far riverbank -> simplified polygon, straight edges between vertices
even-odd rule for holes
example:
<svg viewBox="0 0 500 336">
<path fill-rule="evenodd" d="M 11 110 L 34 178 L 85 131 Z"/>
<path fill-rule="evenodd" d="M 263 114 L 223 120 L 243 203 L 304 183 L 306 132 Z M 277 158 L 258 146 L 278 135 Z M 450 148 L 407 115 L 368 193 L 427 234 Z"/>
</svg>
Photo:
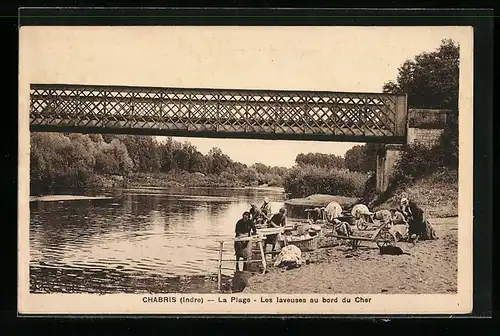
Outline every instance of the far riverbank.
<svg viewBox="0 0 500 336">
<path fill-rule="evenodd" d="M 78 188 L 52 188 L 48 187 L 43 190 L 37 190 L 32 188 L 30 197 L 35 197 L 72 194 L 86 196 L 101 196 L 100 193 L 126 189 L 136 189 L 134 188 L 149 189 L 180 188 L 212 188 L 237 189 L 249 189 L 247 188 L 284 192 L 283 186 L 277 185 L 259 184 L 258 181 L 244 181 L 239 179 L 234 176 L 216 175 L 206 175 L 199 173 L 182 172 L 156 173 L 136 173 L 125 176 L 115 175 L 94 175 L 90 180 L 89 184 Z"/>
</svg>

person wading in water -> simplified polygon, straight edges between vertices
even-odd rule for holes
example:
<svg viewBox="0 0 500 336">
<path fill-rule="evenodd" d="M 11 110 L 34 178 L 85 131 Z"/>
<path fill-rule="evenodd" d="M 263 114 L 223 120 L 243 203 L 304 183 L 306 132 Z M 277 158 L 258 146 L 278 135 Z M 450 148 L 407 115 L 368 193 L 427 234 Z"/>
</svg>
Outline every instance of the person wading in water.
<svg viewBox="0 0 500 336">
<path fill-rule="evenodd" d="M 257 234 L 255 224 L 250 218 L 250 213 L 246 211 L 242 214 L 242 218 L 236 223 L 235 230 L 235 237 L 238 238 L 250 237 L 253 234 Z M 236 270 L 239 271 L 239 261 L 241 257 L 245 262 L 250 258 L 251 254 L 251 245 L 250 241 L 246 240 L 247 241 L 235 241 L 234 245 L 236 260 Z M 244 263 L 243 270 L 245 270 L 247 266 L 247 263 Z"/>
</svg>

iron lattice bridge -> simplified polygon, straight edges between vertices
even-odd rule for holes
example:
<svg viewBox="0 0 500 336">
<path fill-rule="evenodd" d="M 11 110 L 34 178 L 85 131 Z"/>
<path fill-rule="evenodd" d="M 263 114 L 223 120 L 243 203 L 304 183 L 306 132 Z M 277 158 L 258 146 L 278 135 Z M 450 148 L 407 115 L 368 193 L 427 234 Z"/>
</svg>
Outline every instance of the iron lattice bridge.
<svg viewBox="0 0 500 336">
<path fill-rule="evenodd" d="M 313 91 L 286 91 L 164 88 L 113 86 L 32 84 L 30 90 L 30 131 L 140 134 L 144 135 L 226 137 L 272 139 L 405 143 L 407 128 L 407 116 L 406 95 L 378 93 L 348 93 Z"/>
</svg>

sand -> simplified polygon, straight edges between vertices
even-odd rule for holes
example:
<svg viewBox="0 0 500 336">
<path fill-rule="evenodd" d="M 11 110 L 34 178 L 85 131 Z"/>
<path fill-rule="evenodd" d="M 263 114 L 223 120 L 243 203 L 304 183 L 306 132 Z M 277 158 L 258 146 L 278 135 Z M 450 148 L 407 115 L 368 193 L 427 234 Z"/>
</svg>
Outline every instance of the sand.
<svg viewBox="0 0 500 336">
<path fill-rule="evenodd" d="M 420 241 L 414 247 L 411 243 L 403 242 L 398 242 L 398 246 L 411 255 L 380 255 L 375 243 L 363 242 L 357 251 L 353 252 L 345 245 L 338 245 L 338 241 L 334 238 L 324 238 L 320 243 L 320 248 L 312 252 L 304 252 L 303 256 L 308 262 L 299 268 L 288 270 L 280 268 L 271 267 L 266 275 L 253 275 L 248 281 L 248 286 L 244 289 L 244 293 L 316 293 L 371 294 L 385 293 L 390 294 L 444 294 L 457 293 L 457 217 L 445 219 L 433 219 L 432 223 L 440 239 L 429 241 Z"/>
</svg>

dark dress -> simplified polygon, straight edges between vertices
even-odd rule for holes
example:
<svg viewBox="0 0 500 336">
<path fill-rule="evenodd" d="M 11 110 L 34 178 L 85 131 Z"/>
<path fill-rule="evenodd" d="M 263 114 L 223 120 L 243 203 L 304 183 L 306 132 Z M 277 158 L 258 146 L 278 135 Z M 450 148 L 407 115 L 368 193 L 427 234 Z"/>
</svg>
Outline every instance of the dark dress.
<svg viewBox="0 0 500 336">
<path fill-rule="evenodd" d="M 250 218 L 253 222 L 257 224 L 261 224 L 264 222 L 263 217 L 264 219 L 264 215 L 259 208 L 251 208 L 249 212 L 250 214 Z"/>
<path fill-rule="evenodd" d="M 235 237 L 246 237 L 250 236 L 252 232 L 257 234 L 255 223 L 251 220 L 240 219 L 237 223 L 235 229 Z M 234 244 L 235 253 L 236 257 L 241 257 L 246 259 L 250 257 L 251 249 L 251 245 L 249 241 L 235 241 Z"/>
<path fill-rule="evenodd" d="M 433 230 L 427 220 L 424 211 L 415 203 L 409 200 L 409 204 L 407 208 L 403 213 L 408 221 L 409 227 L 409 235 L 417 234 L 420 238 L 425 239 L 433 239 L 436 233 L 427 234 L 429 230 Z"/>
<path fill-rule="evenodd" d="M 285 216 L 280 213 L 277 213 L 272 216 L 270 220 L 270 227 L 278 226 L 281 227 L 285 226 L 286 222 Z M 266 244 L 268 244 L 275 245 L 278 240 L 278 234 L 271 234 L 266 237 Z"/>
</svg>

